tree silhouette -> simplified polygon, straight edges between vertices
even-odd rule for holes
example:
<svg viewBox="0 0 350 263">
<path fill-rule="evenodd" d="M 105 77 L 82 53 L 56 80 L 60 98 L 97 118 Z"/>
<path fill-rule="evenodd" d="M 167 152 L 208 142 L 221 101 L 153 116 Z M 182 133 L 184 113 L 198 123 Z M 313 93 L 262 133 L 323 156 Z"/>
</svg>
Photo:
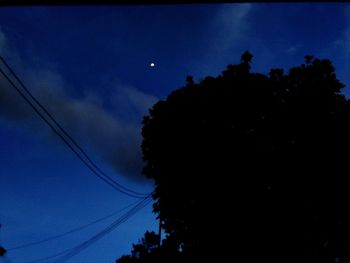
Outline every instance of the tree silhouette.
<svg viewBox="0 0 350 263">
<path fill-rule="evenodd" d="M 305 64 L 292 68 L 285 74 L 282 69 L 271 69 L 268 75 L 250 72 L 250 64 L 253 56 L 248 52 L 244 52 L 238 65 L 230 65 L 217 77 L 207 77 L 196 84 L 192 77 L 187 77 L 185 86 L 171 93 L 166 99 L 155 104 L 143 121 L 143 155 L 146 162 L 143 173 L 155 181 L 154 208 L 167 235 L 161 247 L 151 247 L 143 242 L 132 251 L 138 255 L 121 257 L 117 263 L 136 262 L 152 262 L 145 259 L 151 257 L 153 262 L 169 262 L 198 261 L 211 258 L 218 262 L 228 259 L 235 262 L 242 259 L 246 261 L 279 262 L 289 260 L 296 262 L 348 262 L 350 249 L 350 219 L 347 215 L 349 184 L 346 179 L 346 153 L 349 148 L 349 129 L 347 124 L 350 120 L 349 101 L 340 93 L 344 85 L 337 80 L 333 66 L 329 60 L 322 60 L 309 56 L 305 56 Z M 174 253 L 166 253 L 165 246 Z"/>
<path fill-rule="evenodd" d="M 6 249 L 1 246 L 0 247 L 0 256 L 2 256 L 6 254 Z"/>
</svg>

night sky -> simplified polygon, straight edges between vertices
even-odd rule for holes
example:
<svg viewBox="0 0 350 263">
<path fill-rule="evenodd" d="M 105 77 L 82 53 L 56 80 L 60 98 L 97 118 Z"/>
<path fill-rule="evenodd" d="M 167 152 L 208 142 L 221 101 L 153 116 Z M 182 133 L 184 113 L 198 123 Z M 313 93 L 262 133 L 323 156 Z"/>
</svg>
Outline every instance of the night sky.
<svg viewBox="0 0 350 263">
<path fill-rule="evenodd" d="M 305 54 L 332 60 L 339 80 L 346 84 L 345 95 L 350 96 L 350 5 L 345 3 L 301 3 L 297 4 L 236 4 L 120 6 L 0 7 L 0 53 L 16 71 L 28 88 L 109 175 L 122 184 L 139 192 L 151 192 L 153 184 L 141 176 L 142 158 L 140 146 L 142 118 L 157 100 L 165 98 L 169 92 L 182 86 L 187 75 L 192 75 L 196 81 L 208 75 L 218 75 L 229 64 L 238 63 L 242 53 L 247 49 L 254 55 L 252 70 L 267 74 L 270 68 L 280 67 L 286 69 L 303 63 Z M 51 237 L 92 222 L 137 201 L 118 192 L 94 176 L 36 115 L 33 111 L 0 76 L 0 224 L 0 245 L 9 248 Z M 157 222 L 149 205 L 123 225 L 70 260 L 77 263 L 112 262 L 123 254 L 130 252 L 131 245 L 139 240 L 146 230 L 157 230 Z M 36 246 L 7 252 L 8 262 L 23 263 L 51 255 L 80 244 L 116 220 L 117 215 L 74 234 Z"/>
</svg>

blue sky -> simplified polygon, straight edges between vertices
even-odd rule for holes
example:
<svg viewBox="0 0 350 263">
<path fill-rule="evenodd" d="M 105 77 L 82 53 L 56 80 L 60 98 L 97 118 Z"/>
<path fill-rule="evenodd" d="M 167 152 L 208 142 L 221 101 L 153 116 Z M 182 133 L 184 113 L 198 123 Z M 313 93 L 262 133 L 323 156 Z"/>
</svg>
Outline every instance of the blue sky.
<svg viewBox="0 0 350 263">
<path fill-rule="evenodd" d="M 240 55 L 247 49 L 254 54 L 252 71 L 267 73 L 270 68 L 282 67 L 286 70 L 290 67 L 301 64 L 307 54 L 332 60 L 338 77 L 346 86 L 344 93 L 350 96 L 350 8 L 348 3 L 293 3 L 287 4 L 239 4 L 119 6 L 0 7 L 0 51 L 33 93 L 99 164 L 115 179 L 125 185 L 138 191 L 147 192 L 152 189 L 152 184 L 141 177 L 139 172 L 142 166 L 140 147 L 141 138 L 140 133 L 142 117 L 158 99 L 163 99 L 171 91 L 182 86 L 187 75 L 193 75 L 196 81 L 207 75 L 218 75 L 228 64 L 239 62 Z M 56 235 L 97 219 L 113 212 L 135 200 L 119 193 L 92 175 L 20 98 L 9 87 L 4 79 L 0 77 L 0 224 L 0 244 L 8 248 Z M 132 242 L 137 242 L 146 230 L 157 230 L 157 223 L 149 205 L 119 228 L 70 260 L 77 263 L 110 262 L 130 251 Z M 81 243 L 112 222 L 111 218 L 88 229 L 64 238 L 22 250 L 9 251 L 8 258 L 11 262 L 23 263 L 35 259 L 51 255 Z M 156 67 L 149 67 L 153 61 Z"/>
</svg>

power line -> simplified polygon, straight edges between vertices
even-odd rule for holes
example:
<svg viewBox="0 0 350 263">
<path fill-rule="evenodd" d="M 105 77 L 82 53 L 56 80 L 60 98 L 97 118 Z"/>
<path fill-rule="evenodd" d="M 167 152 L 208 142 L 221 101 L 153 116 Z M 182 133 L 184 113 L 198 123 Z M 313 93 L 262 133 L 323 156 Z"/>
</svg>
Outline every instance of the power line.
<svg viewBox="0 0 350 263">
<path fill-rule="evenodd" d="M 145 202 L 141 203 L 140 201 L 140 205 L 132 210 L 130 210 L 130 213 L 116 222 L 111 225 L 85 242 L 80 245 L 76 247 L 66 255 L 61 258 L 53 262 L 56 263 L 61 263 L 65 262 L 85 249 L 106 235 L 111 232 L 116 228 L 127 220 L 133 215 L 144 207 L 150 203 L 151 199 L 146 199 L 142 200 Z"/>
<path fill-rule="evenodd" d="M 60 263 L 64 262 L 82 251 L 106 235 L 114 230 L 119 226 L 130 218 L 151 202 L 150 195 L 147 196 L 140 201 L 132 208 L 116 220 L 110 225 L 106 228 L 96 234 L 86 241 L 74 247 L 60 252 L 53 255 L 38 259 L 27 262 L 25 263 L 38 263 L 50 259 L 56 258 L 59 256 L 63 255 L 62 257 L 55 260 L 54 262 Z"/>
<path fill-rule="evenodd" d="M 55 119 L 49 112 L 32 94 L 19 78 L 17 75 L 2 56 L 0 56 L 0 59 L 2 62 L 30 97 L 40 108 L 67 138 L 72 142 L 74 146 L 78 148 L 80 151 L 90 163 L 92 167 L 93 167 L 117 186 L 121 188 L 125 191 L 127 191 L 135 195 L 139 195 L 143 197 L 147 194 L 145 194 L 136 192 L 123 186 L 117 182 L 100 169 L 91 159 L 78 143 L 71 137 Z M 68 141 L 60 134 L 59 135 L 56 129 L 52 127 L 44 116 L 40 116 L 55 132 L 67 145 Z M 36 106 L 26 98 L 26 102 L 29 103 L 32 108 Z M 22 91 L 21 93 L 16 86 L 16 89 L 21 95 L 24 99 L 25 96 Z M 4 77 L 10 82 L 9 78 L 6 76 Z M 85 161 L 82 162 L 86 165 L 88 164 Z M 12 86 L 15 84 L 11 81 Z M 0 72 L 4 75 L 4 71 Z M 39 114 L 39 111 L 35 110 L 38 114 Z M 68 147 L 72 150 L 72 146 Z M 87 167 L 90 169 L 91 171 L 91 167 Z M 81 159 L 83 158 L 78 158 Z"/>
<path fill-rule="evenodd" d="M 121 188 L 134 194 L 139 195 L 148 195 L 136 192 L 122 185 L 117 182 L 112 178 L 106 174 L 103 170 L 99 168 L 96 164 L 88 155 L 76 141 L 69 134 L 56 120 L 50 112 L 38 101 L 26 86 L 20 79 L 18 76 L 1 55 L 0 59 L 2 62 L 10 72 L 15 78 L 21 86 L 35 103 L 40 107 L 49 118 L 68 139 L 72 142 L 75 147 L 77 147 L 94 168 Z"/>
<path fill-rule="evenodd" d="M 44 261 L 55 258 L 59 256 L 63 255 L 68 252 L 72 250 L 72 249 L 73 248 L 67 249 L 55 254 L 42 258 L 31 261 L 24 262 L 27 263 L 36 263 Z"/>
<path fill-rule="evenodd" d="M 11 263 L 11 262 L 7 255 L 5 255 L 0 258 L 2 259 L 4 263 Z"/>
<path fill-rule="evenodd" d="M 51 237 L 43 239 L 38 241 L 26 243 L 15 247 L 8 248 L 7 251 L 11 251 L 25 248 L 33 246 L 40 244 L 57 239 L 82 230 L 93 225 L 105 220 L 121 212 L 134 205 L 139 201 L 137 201 L 122 208 L 112 213 L 94 221 L 89 223 L 73 229 L 65 232 L 61 234 L 55 235 Z"/>
<path fill-rule="evenodd" d="M 16 90 L 21 96 L 31 107 L 40 117 L 53 131 L 56 135 L 60 137 L 63 141 L 75 154 L 96 176 L 111 186 L 116 190 L 125 194 L 132 197 L 141 198 L 141 197 L 130 194 L 122 190 L 96 172 L 90 165 L 90 164 L 85 161 L 80 155 L 70 144 L 55 128 L 42 114 L 32 103 L 23 93 L 13 82 L 0 67 L 0 72 L 6 79 Z"/>
<path fill-rule="evenodd" d="M 45 107 L 38 101 L 24 84 L 2 56 L 0 54 L 0 59 L 6 67 L 15 78 L 20 85 L 28 95 L 39 107 L 57 127 L 56 129 L 54 126 L 36 107 L 26 96 L 14 83 L 0 67 L 0 72 L 11 85 L 39 116 L 53 131 L 74 153 L 83 163 L 86 167 L 90 170 L 99 178 L 111 186 L 118 191 L 132 197 L 139 198 L 143 198 L 148 194 L 139 193 L 128 188 L 122 185 L 106 174 L 102 169 L 97 166 L 83 149 L 55 119 Z M 69 140 L 69 141 L 60 133 L 61 131 Z M 79 151 L 76 150 L 71 144 L 72 143 Z M 80 155 L 82 154 L 85 158 L 85 159 Z"/>
<path fill-rule="evenodd" d="M 66 254 L 68 255 L 63 256 L 60 258 L 54 261 L 53 263 L 63 263 L 81 252 L 99 240 L 106 235 L 111 232 L 119 226 L 126 221 L 132 216 L 151 202 L 151 199 L 147 198 L 146 198 L 140 202 L 139 206 L 131 210 L 129 214 L 117 221 L 102 231 L 91 238 L 80 245 L 76 247 L 71 251 Z"/>
<path fill-rule="evenodd" d="M 25 263 L 35 263 L 42 262 L 42 261 L 58 257 L 59 256 L 72 252 L 77 249 L 77 247 L 81 246 L 82 245 L 78 245 L 78 246 L 64 250 L 58 253 L 42 258 L 27 262 Z M 138 207 L 139 207 L 138 210 L 137 211 L 136 210 L 134 214 L 145 206 L 140 207 L 139 206 L 146 200 L 150 197 L 148 197 L 138 202 L 132 209 L 127 212 L 122 216 L 115 221 L 109 226 L 97 234 L 98 235 L 102 232 L 109 228 L 113 225 L 118 222 L 126 216 L 129 215 L 129 216 L 125 221 L 132 216 L 130 213 L 133 210 Z M 124 222 L 124 221 L 119 224 L 119 225 Z M 86 242 L 82 243 L 85 244 Z M 95 234 L 94 238 L 96 236 Z M 89 241 L 91 239 L 90 237 Z"/>
</svg>

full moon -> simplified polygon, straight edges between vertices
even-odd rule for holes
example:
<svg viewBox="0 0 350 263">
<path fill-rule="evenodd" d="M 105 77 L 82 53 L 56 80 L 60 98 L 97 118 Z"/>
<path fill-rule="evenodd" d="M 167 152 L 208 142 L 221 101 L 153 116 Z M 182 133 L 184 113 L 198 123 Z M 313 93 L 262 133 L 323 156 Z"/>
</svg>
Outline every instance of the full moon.
<svg viewBox="0 0 350 263">
<path fill-rule="evenodd" d="M 155 63 L 150 63 L 150 67 L 155 67 Z"/>
</svg>

